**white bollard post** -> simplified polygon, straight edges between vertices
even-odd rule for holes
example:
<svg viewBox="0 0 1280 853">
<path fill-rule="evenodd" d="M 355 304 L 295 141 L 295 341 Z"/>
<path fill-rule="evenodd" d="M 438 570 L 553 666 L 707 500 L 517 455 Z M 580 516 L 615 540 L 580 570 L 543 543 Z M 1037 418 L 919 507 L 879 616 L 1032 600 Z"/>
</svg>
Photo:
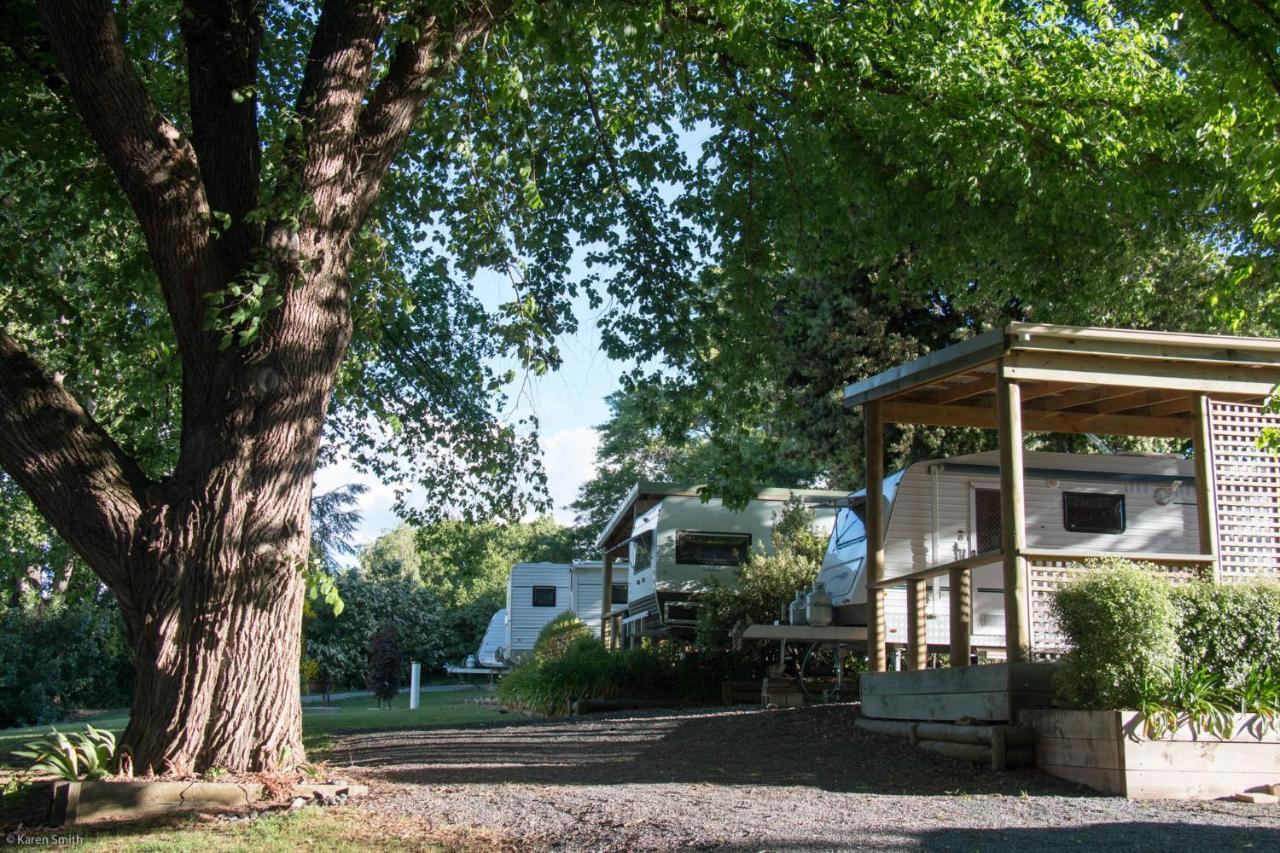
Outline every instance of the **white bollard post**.
<svg viewBox="0 0 1280 853">
<path fill-rule="evenodd" d="M 419 699 L 421 680 L 421 665 L 418 661 L 411 664 L 411 679 L 409 705 L 410 710 L 419 708 Z"/>
</svg>

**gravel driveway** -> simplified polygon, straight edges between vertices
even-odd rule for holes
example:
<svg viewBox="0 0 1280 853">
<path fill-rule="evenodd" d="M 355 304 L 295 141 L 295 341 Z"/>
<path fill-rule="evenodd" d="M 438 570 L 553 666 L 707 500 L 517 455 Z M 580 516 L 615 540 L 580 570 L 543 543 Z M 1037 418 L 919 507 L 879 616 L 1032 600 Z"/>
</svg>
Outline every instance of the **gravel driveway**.
<svg viewBox="0 0 1280 853">
<path fill-rule="evenodd" d="M 829 849 L 1007 851 L 1126 849 L 1137 850 L 1280 850 L 1280 807 L 1227 802 L 1132 802 L 1110 797 L 1031 771 L 994 772 L 912 749 L 906 741 L 855 729 L 853 706 L 826 706 L 794 710 L 728 710 L 639 713 L 550 722 L 515 719 L 508 723 L 420 731 L 353 734 L 336 739 L 331 757 L 335 765 L 355 764 L 374 789 L 362 809 L 419 820 L 426 834 L 457 839 L 459 830 L 471 830 L 520 850 L 662 850 L 695 848 L 733 850 L 825 850 Z"/>
</svg>

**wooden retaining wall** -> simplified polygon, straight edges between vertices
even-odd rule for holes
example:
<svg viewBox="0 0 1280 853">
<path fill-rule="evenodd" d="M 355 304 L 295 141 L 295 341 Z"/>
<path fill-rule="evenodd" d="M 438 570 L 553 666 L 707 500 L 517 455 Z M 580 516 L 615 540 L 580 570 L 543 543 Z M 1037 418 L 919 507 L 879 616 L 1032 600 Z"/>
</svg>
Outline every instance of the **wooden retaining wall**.
<svg viewBox="0 0 1280 853">
<path fill-rule="evenodd" d="M 964 719 L 1012 723 L 1019 709 L 1049 707 L 1052 694 L 1052 674 L 1056 665 L 1041 663 L 1003 663 L 900 672 L 864 673 L 860 676 L 861 707 L 863 716 L 870 718 L 948 722 Z"/>
<path fill-rule="evenodd" d="M 1262 727 L 1257 717 L 1237 715 L 1235 735 L 1227 742 L 1192 730 L 1185 725 L 1166 738 L 1154 741 L 1144 737 L 1142 715 L 1135 711 L 1022 710 L 1017 717 L 1019 724 L 1037 730 L 1036 765 L 1042 771 L 1101 790 L 1136 799 L 1215 799 L 1280 782 L 1280 735 L 1273 730 L 1261 733 Z"/>
</svg>

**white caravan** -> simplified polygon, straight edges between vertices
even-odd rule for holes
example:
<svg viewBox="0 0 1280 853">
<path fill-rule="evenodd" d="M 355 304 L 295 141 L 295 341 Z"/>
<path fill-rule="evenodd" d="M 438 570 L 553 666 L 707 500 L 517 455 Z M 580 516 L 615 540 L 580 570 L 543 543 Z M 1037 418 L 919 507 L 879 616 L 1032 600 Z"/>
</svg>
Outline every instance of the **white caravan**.
<svg viewBox="0 0 1280 853">
<path fill-rule="evenodd" d="M 1142 454 L 1089 455 L 1030 451 L 1024 453 L 1025 510 L 1027 547 L 1132 553 L 1136 559 L 1146 552 L 1197 554 L 1199 545 L 1193 462 L 1174 455 Z M 885 478 L 885 579 L 889 579 L 1000 548 L 999 453 L 993 451 L 918 463 Z M 851 494 L 839 512 L 819 576 L 833 599 L 836 625 L 867 625 L 865 492 Z M 997 563 L 974 569 L 971 576 L 972 646 L 1004 648 L 1003 566 Z M 948 580 L 944 576 L 930 581 L 927 609 L 927 642 L 931 645 L 949 644 Z M 904 644 L 907 634 L 906 590 L 889 589 L 885 604 L 887 642 Z"/>
<path fill-rule="evenodd" d="M 601 631 L 602 589 L 602 563 L 596 560 L 571 563 L 519 563 L 513 567 L 508 579 L 504 655 L 507 662 L 515 662 L 530 652 L 542 628 L 559 615 L 567 611 L 575 612 L 599 637 Z M 625 601 L 626 571 L 615 567 L 613 588 L 614 602 Z"/>
<path fill-rule="evenodd" d="M 624 637 L 630 640 L 644 636 L 690 631 L 697 623 L 697 598 L 712 580 L 731 586 L 737 583 L 737 568 L 752 554 L 772 552 L 772 528 L 787 500 L 794 494 L 815 511 L 817 529 L 824 537 L 831 531 L 838 502 L 848 497 L 843 491 L 764 489 L 741 511 L 730 510 L 716 497 L 703 503 L 695 488 L 648 483 L 637 483 L 596 543 L 605 552 L 624 552 L 631 571 L 626 611 L 622 621 Z"/>
</svg>

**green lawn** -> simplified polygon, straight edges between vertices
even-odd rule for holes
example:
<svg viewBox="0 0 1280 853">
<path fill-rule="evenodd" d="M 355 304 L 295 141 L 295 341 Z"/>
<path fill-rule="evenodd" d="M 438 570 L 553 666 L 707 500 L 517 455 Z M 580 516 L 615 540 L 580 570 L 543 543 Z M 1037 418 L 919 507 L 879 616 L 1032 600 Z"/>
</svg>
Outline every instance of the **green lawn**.
<svg viewBox="0 0 1280 853">
<path fill-rule="evenodd" d="M 250 821 L 209 821 L 190 816 L 141 822 L 111 829 L 85 827 L 33 830 L 32 835 L 78 835 L 81 840 L 75 849 L 103 853 L 110 851 L 141 851 L 159 853 L 201 853 L 208 851 L 269 851 L 289 850 L 328 851 L 386 850 L 391 851 L 435 851 L 459 847 L 473 848 L 465 841 L 443 845 L 425 838 L 423 829 L 412 821 L 380 815 L 375 822 L 353 807 L 309 808 L 262 816 Z"/>
<path fill-rule="evenodd" d="M 10 754 L 27 742 L 38 738 L 50 732 L 50 725 L 22 728 L 0 729 L 0 767 L 11 768 L 16 764 L 22 764 L 24 760 L 15 758 Z M 55 724 L 61 732 L 83 731 L 86 724 L 120 733 L 128 722 L 128 711 L 124 709 L 113 710 L 75 722 L 66 722 Z"/>
<path fill-rule="evenodd" d="M 323 750 L 331 733 L 343 730 L 407 729 L 494 721 L 504 718 L 493 707 L 464 702 L 464 698 L 487 695 L 477 687 L 471 690 L 421 694 L 420 708 L 413 710 L 408 709 L 408 694 L 400 694 L 393 700 L 391 708 L 378 709 L 374 697 L 358 697 L 336 701 L 333 705 L 339 711 L 319 710 L 304 711 L 304 740 L 308 750 Z"/>
<path fill-rule="evenodd" d="M 321 758 L 330 736 L 334 731 L 420 728 L 499 720 L 501 715 L 490 707 L 464 702 L 464 698 L 484 695 L 480 688 L 470 690 L 421 694 L 420 708 L 413 710 L 408 709 L 408 694 L 401 694 L 392 702 L 393 708 L 377 709 L 374 697 L 357 697 L 336 701 L 331 707 L 339 710 L 305 710 L 303 711 L 304 740 L 313 757 Z M 47 726 L 0 730 L 0 767 L 12 768 L 22 761 L 13 759 L 11 751 L 49 731 Z M 121 733 L 128 720 L 128 710 L 120 709 L 73 723 L 58 723 L 58 729 L 65 731 L 83 730 L 86 723 Z"/>
</svg>

